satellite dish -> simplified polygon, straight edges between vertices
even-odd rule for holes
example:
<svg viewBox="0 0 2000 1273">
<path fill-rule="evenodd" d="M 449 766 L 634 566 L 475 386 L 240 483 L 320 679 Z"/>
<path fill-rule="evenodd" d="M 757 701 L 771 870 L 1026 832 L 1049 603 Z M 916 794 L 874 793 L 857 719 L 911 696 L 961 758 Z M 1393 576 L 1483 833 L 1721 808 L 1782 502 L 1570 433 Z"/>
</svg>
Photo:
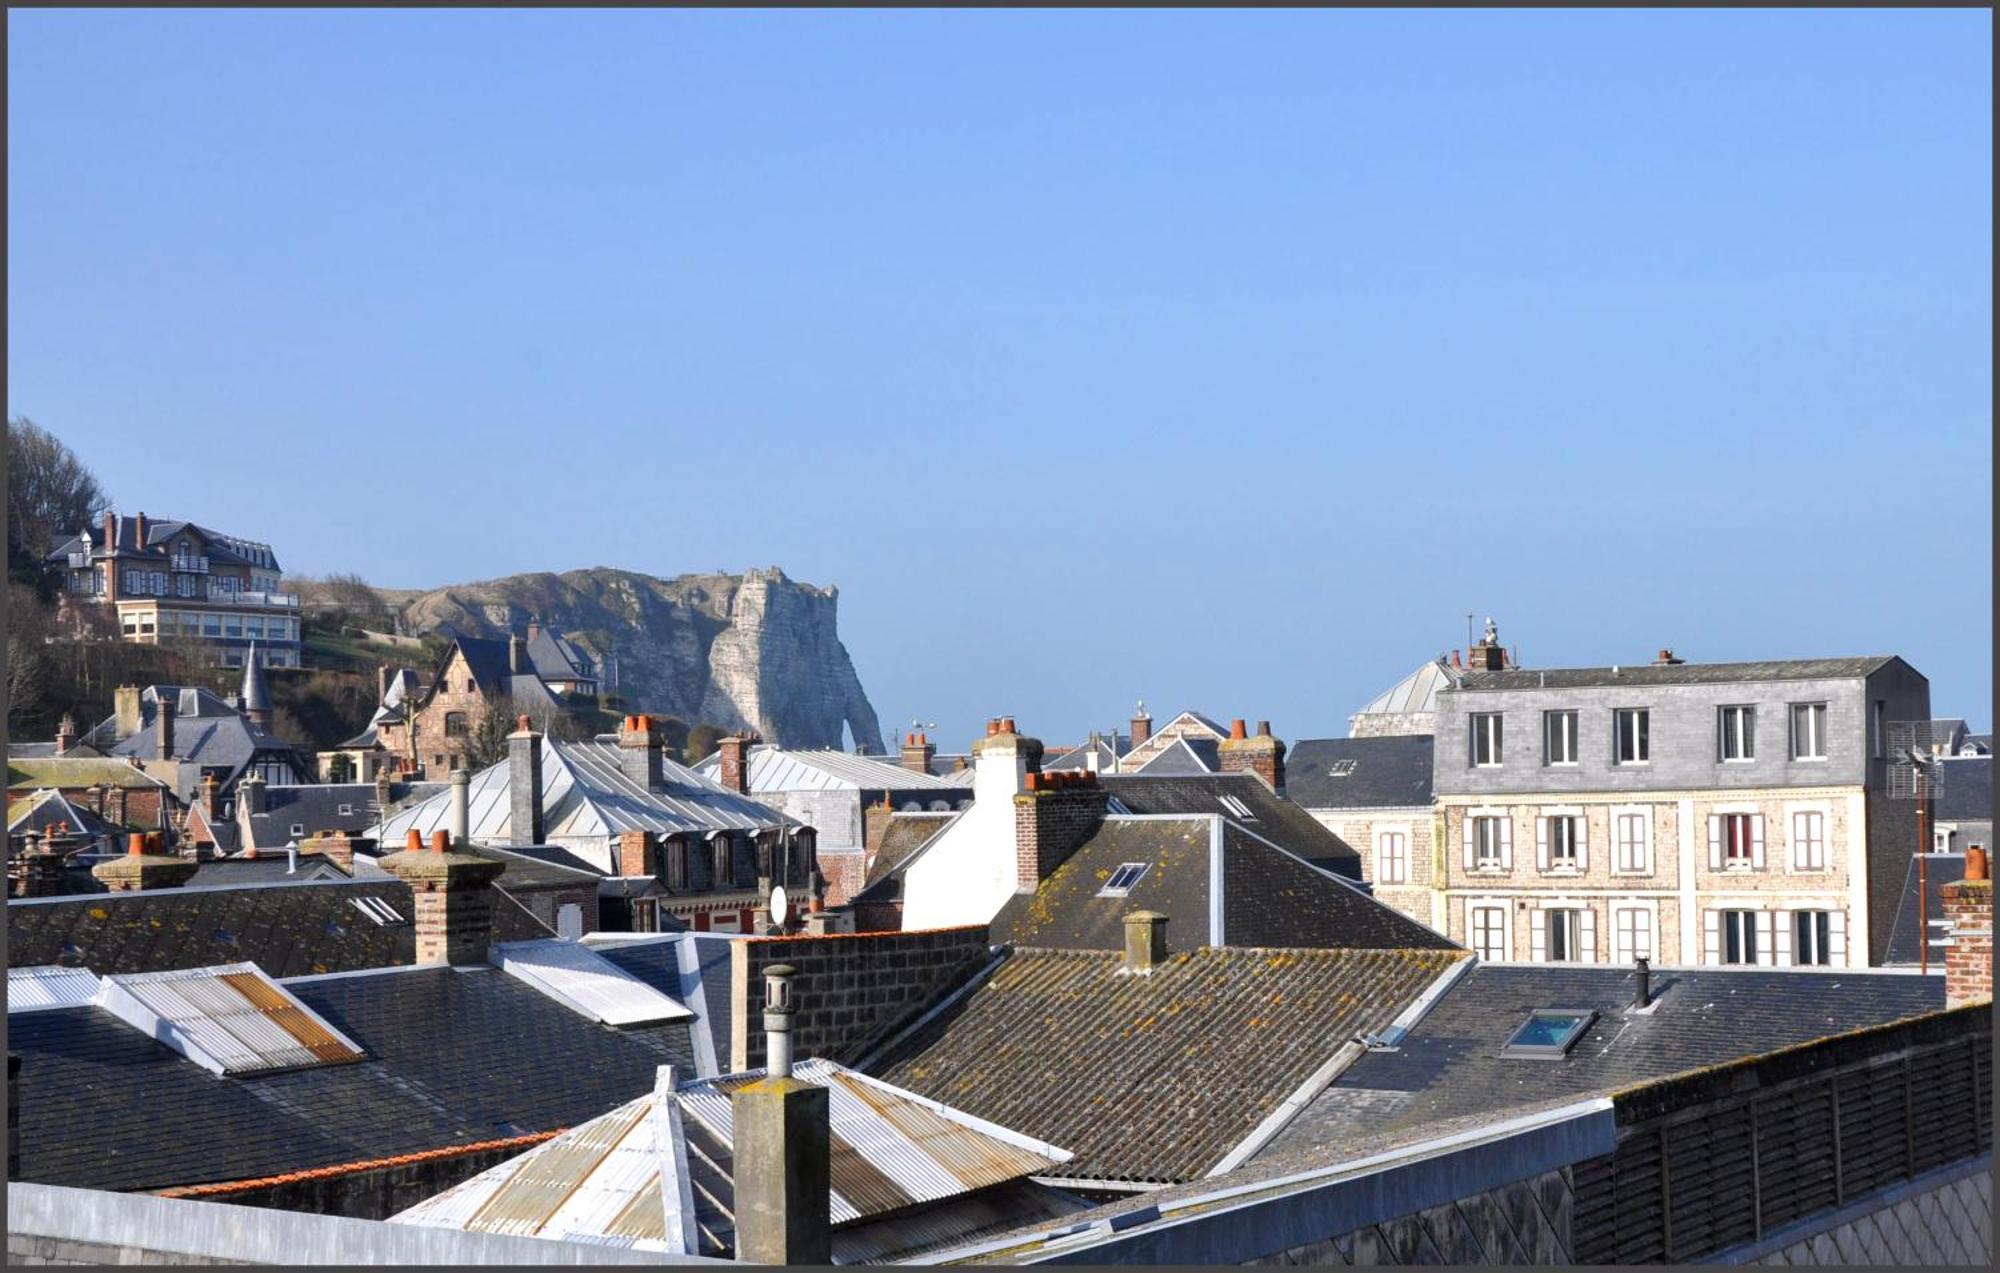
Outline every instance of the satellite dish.
<svg viewBox="0 0 2000 1273">
<path fill-rule="evenodd" d="M 789 900 L 783 885 L 773 887 L 769 901 L 769 910 L 772 922 L 777 925 L 781 926 L 787 923 L 790 917 Z"/>
</svg>

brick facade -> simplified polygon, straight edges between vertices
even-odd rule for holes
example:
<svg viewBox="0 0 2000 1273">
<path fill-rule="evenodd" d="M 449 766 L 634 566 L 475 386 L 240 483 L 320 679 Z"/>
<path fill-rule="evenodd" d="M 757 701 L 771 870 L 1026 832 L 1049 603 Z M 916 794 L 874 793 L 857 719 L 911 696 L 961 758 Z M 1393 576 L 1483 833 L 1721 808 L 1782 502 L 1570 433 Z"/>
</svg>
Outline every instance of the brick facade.
<svg viewBox="0 0 2000 1273">
<path fill-rule="evenodd" d="M 1095 833 L 1106 815 L 1108 793 L 1096 783 L 1096 775 L 1085 772 L 1028 773 L 1027 789 L 1014 797 L 1017 890 L 1031 891 Z"/>
<path fill-rule="evenodd" d="M 424 700 L 413 719 L 417 768 L 409 777 L 418 781 L 443 781 L 451 770 L 463 766 L 472 736 L 478 732 L 492 706 L 487 693 L 477 686 L 462 650 L 455 647 L 431 693 Z M 379 724 L 376 732 L 381 747 L 400 761 L 412 754 L 411 742 L 401 718 Z"/>
<path fill-rule="evenodd" d="M 761 1067 L 765 1058 L 762 1016 L 765 989 L 764 970 L 780 963 L 796 969 L 791 986 L 794 1006 L 793 1041 L 795 1059 L 819 1056 L 850 1064 L 893 1025 L 924 1010 L 991 957 L 987 925 L 921 931 L 754 938 L 732 943 L 731 1070 Z"/>
<path fill-rule="evenodd" d="M 1310 810 L 1314 817 L 1360 855 L 1363 880 L 1369 883 L 1376 899 L 1407 916 L 1443 932 L 1447 931 L 1445 892 L 1446 882 L 1438 852 L 1437 820 L 1428 808 L 1401 810 L 1358 810 L 1350 816 L 1336 810 Z M 1387 835 L 1402 836 L 1403 879 L 1399 882 L 1387 881 L 1382 872 Z"/>
<path fill-rule="evenodd" d="M 1946 952 L 1947 1007 L 1955 1007 L 1974 1002 L 1990 1002 L 1992 997 L 1993 951 L 1992 939 L 1993 889 L 1991 879 L 1966 879 L 1945 886 L 1942 891 L 1943 910 L 1950 927 L 1950 946 Z"/>
</svg>

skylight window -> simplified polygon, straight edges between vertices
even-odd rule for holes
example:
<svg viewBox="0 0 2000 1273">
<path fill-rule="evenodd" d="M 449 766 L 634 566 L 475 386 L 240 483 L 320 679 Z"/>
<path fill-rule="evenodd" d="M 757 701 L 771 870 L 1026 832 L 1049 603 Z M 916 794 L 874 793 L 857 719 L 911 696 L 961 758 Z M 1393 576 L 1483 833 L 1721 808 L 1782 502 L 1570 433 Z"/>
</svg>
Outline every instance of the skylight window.
<svg viewBox="0 0 2000 1273">
<path fill-rule="evenodd" d="M 1563 1059 L 1569 1049 L 1596 1018 L 1596 1011 L 1587 1009 L 1540 1009 L 1532 1012 L 1527 1020 L 1515 1031 L 1501 1051 L 1501 1056 L 1532 1059 Z"/>
<path fill-rule="evenodd" d="M 353 805 L 350 803 L 343 803 L 338 805 L 338 814 L 341 816 L 351 816 L 353 812 Z"/>
<path fill-rule="evenodd" d="M 369 896 L 350 898 L 353 905 L 376 924 L 385 926 L 401 924 L 407 922 L 396 909 L 380 898 Z"/>
<path fill-rule="evenodd" d="M 1329 770 L 1329 777 L 1345 777 L 1355 771 L 1356 761 L 1352 759 L 1341 759 L 1333 762 Z"/>
<path fill-rule="evenodd" d="M 1106 882 L 1096 894 L 1100 897 L 1123 897 L 1128 895 L 1130 890 L 1145 874 L 1149 868 L 1148 863 L 1124 863 L 1114 870 Z"/>
<path fill-rule="evenodd" d="M 1246 821 L 1256 821 L 1256 815 L 1245 802 L 1233 795 L 1223 795 L 1218 797 L 1219 801 L 1226 811 L 1237 817 Z"/>
<path fill-rule="evenodd" d="M 203 968 L 105 977 L 99 1002 L 107 1011 L 217 1075 L 236 1076 L 359 1061 L 364 1055 L 358 1046 L 250 963 Z"/>
</svg>

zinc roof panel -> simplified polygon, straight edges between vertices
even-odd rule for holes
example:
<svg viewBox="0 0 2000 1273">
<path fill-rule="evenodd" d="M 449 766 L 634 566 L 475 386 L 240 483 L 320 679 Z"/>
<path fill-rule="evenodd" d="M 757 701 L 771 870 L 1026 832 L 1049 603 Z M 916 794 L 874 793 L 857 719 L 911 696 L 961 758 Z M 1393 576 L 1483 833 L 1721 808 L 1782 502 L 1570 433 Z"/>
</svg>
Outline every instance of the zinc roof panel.
<svg viewBox="0 0 2000 1273">
<path fill-rule="evenodd" d="M 226 1075 L 269 1072 L 363 1059 L 361 1050 L 251 963 L 164 972 L 109 976 L 104 981 L 131 998 L 152 1021 L 127 1016 L 128 1024 L 150 1031 L 159 1022 L 171 1027 L 168 1043 L 200 1062 L 206 1057 Z M 107 1003 L 117 1013 L 121 1005 L 115 997 Z"/>
<path fill-rule="evenodd" d="M 493 957 L 505 971 L 595 1020 L 614 1026 L 631 1026 L 693 1017 L 691 1010 L 617 966 L 590 947 L 572 941 L 549 939 L 529 942 L 497 944 L 492 949 Z"/>
<path fill-rule="evenodd" d="M 87 969 L 52 966 L 8 968 L 7 1013 L 12 1013 L 57 1008 L 82 1007 L 91 1003 L 99 988 L 99 978 Z"/>
</svg>

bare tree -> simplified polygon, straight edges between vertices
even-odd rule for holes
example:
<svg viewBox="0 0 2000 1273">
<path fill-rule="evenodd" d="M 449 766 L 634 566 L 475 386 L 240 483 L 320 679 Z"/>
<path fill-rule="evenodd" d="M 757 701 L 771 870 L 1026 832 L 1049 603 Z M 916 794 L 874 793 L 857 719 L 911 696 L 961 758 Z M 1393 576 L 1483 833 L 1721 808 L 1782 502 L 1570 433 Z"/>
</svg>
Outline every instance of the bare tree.
<svg viewBox="0 0 2000 1273">
<path fill-rule="evenodd" d="M 25 417 L 10 418 L 7 431 L 8 486 L 8 528 L 11 558 L 17 552 L 42 562 L 60 538 L 96 524 L 110 503 L 95 476 L 63 442 Z"/>
<path fill-rule="evenodd" d="M 9 614 L 7 628 L 7 715 L 10 736 L 24 733 L 43 707 L 48 670 L 47 639 L 49 631 L 48 616 L 30 588 L 18 583 L 9 583 Z"/>
</svg>

